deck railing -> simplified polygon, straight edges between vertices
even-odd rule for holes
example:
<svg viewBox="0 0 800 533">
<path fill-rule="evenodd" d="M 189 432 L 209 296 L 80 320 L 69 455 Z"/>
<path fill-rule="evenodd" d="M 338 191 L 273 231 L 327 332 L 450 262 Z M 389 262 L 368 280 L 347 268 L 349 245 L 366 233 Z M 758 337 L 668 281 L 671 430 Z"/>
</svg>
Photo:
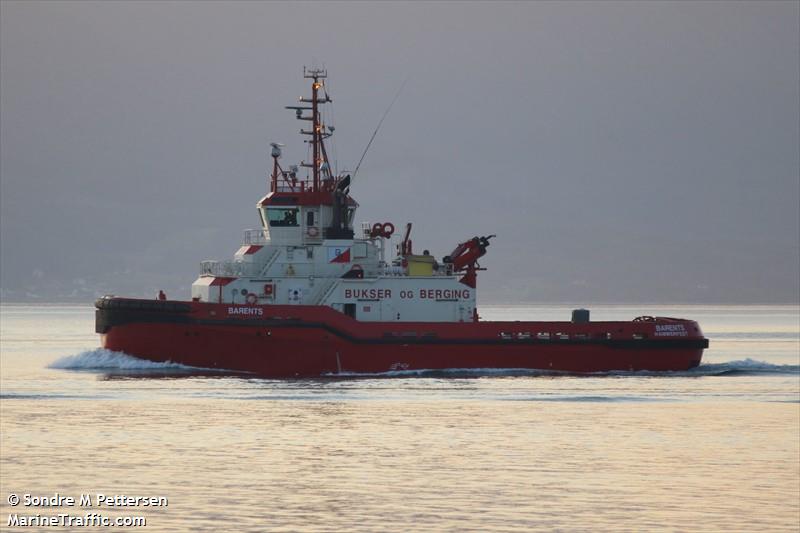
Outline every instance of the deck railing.
<svg viewBox="0 0 800 533">
<path fill-rule="evenodd" d="M 200 276 L 230 277 L 252 277 L 258 275 L 258 269 L 259 265 L 237 261 L 220 261 L 209 260 L 200 262 Z"/>
<path fill-rule="evenodd" d="M 378 275 L 385 277 L 405 277 L 409 275 L 407 268 L 396 265 L 384 265 L 378 267 Z M 432 271 L 431 276 L 438 277 L 449 277 L 454 275 L 452 268 L 447 265 L 440 265 L 440 269 Z"/>
<path fill-rule="evenodd" d="M 296 180 L 294 181 L 278 181 L 276 192 L 284 192 L 303 193 L 313 191 L 313 180 Z"/>
<path fill-rule="evenodd" d="M 242 241 L 244 245 L 263 245 L 267 243 L 264 233 L 264 229 L 245 229 L 243 235 L 243 241 Z"/>
</svg>

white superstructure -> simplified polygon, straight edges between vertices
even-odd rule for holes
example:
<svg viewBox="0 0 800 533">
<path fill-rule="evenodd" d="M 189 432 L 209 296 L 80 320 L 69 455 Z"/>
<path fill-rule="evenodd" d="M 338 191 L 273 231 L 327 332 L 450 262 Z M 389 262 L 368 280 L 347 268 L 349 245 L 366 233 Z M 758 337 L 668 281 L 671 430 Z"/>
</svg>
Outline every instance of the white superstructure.
<svg viewBox="0 0 800 533">
<path fill-rule="evenodd" d="M 463 243 L 440 263 L 426 251 L 421 255 L 413 254 L 409 237 L 411 225 L 407 225 L 404 237 L 395 247 L 390 244 L 395 227 L 390 223 L 363 224 L 357 235 L 352 225 L 358 204 L 349 196 L 350 175 L 333 175 L 327 159 L 324 140 L 332 135 L 333 128 L 323 125 L 318 105 L 332 101 L 324 90 L 325 71 L 310 70 L 304 76 L 313 79 L 311 99 L 300 99 L 301 105 L 292 107 L 298 119 L 312 122 L 312 129 L 300 132 L 311 137 L 314 161 L 300 164 L 311 171 L 304 181 L 297 178 L 298 166 L 283 171 L 279 163 L 281 144 L 272 144 L 273 169 L 269 193 L 257 203 L 261 229 L 245 231 L 243 242 L 232 261 L 202 261 L 200 277 L 192 284 L 192 298 L 197 301 L 224 303 L 328 306 L 361 321 L 407 321 L 448 322 L 471 321 L 477 318 L 475 282 L 477 258 L 485 253 L 489 238 L 475 238 Z M 391 261 L 386 260 L 387 247 L 397 252 Z"/>
</svg>

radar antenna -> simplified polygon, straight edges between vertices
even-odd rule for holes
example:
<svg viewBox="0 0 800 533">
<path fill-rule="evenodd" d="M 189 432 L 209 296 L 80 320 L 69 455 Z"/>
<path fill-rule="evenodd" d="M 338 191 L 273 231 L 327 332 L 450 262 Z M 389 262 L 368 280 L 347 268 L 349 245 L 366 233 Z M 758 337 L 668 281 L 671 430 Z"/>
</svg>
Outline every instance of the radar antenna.
<svg viewBox="0 0 800 533">
<path fill-rule="evenodd" d="M 277 191 L 277 184 L 278 176 L 283 174 L 283 171 L 278 161 L 282 154 L 281 148 L 286 145 L 282 143 L 275 142 L 271 142 L 270 145 L 272 147 L 271 154 L 270 154 L 273 159 L 273 170 L 270 179 L 271 187 L 271 191 Z"/>
</svg>

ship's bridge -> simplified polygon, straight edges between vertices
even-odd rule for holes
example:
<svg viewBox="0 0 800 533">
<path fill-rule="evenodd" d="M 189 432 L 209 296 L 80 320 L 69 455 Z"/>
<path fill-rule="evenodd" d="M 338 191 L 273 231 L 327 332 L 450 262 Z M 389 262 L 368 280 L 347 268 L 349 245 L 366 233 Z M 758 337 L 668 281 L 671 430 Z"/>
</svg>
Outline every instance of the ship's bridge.
<svg viewBox="0 0 800 533">
<path fill-rule="evenodd" d="M 319 244 L 325 239 L 352 239 L 354 235 L 353 222 L 358 204 L 350 197 L 342 194 L 338 199 L 336 192 L 288 191 L 270 192 L 258 202 L 257 207 L 265 239 L 272 244 Z"/>
</svg>

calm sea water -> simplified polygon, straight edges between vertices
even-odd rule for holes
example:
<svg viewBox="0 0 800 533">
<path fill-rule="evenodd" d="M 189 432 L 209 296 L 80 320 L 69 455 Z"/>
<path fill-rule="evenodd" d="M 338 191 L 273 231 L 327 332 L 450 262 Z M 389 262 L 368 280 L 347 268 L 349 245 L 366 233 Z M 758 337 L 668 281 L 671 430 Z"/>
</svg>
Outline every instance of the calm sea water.
<svg viewBox="0 0 800 533">
<path fill-rule="evenodd" d="M 444 372 L 283 381 L 193 371 L 176 365 L 153 364 L 97 349 L 92 307 L 4 305 L 0 309 L 0 530 L 65 530 L 69 527 L 27 528 L 8 526 L 9 516 L 86 515 L 90 510 L 111 518 L 144 516 L 147 531 L 289 531 L 558 530 L 797 531 L 800 526 L 800 309 L 795 306 L 662 308 L 613 306 L 592 309 L 594 319 L 629 319 L 641 314 L 697 318 L 712 343 L 699 369 L 667 374 L 613 374 L 576 377 L 527 372 Z M 57 493 L 79 499 L 80 494 L 167 497 L 167 507 L 37 507 L 9 504 L 10 495 L 52 496 Z M 569 317 L 567 306 L 481 308 L 485 319 L 547 320 Z"/>
</svg>

